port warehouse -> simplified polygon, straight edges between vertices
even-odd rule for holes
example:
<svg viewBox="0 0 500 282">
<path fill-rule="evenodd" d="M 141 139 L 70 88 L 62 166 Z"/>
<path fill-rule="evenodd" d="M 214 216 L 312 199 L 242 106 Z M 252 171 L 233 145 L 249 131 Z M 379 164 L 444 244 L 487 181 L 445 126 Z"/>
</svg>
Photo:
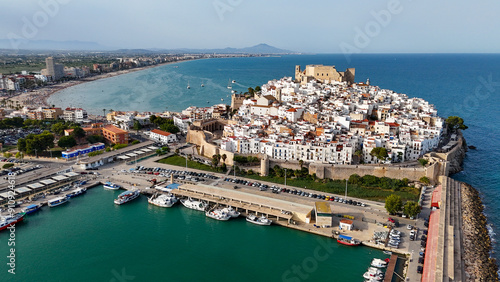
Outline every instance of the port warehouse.
<svg viewBox="0 0 500 282">
<path fill-rule="evenodd" d="M 3 188 L 0 192 L 0 205 L 7 204 L 9 200 L 9 196 L 13 197 L 14 195 L 15 199 L 29 198 L 35 194 L 51 191 L 72 183 L 77 180 L 80 175 L 79 173 L 64 170 L 42 178 L 30 181 L 24 182 L 16 182 L 14 189 L 7 188 Z"/>
</svg>

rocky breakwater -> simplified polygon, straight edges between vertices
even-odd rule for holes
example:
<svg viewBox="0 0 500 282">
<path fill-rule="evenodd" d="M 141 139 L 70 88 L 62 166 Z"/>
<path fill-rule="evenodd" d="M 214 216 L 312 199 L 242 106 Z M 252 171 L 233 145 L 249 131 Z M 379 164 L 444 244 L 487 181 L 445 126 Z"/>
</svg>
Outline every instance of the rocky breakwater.
<svg viewBox="0 0 500 282">
<path fill-rule="evenodd" d="M 461 198 L 463 226 L 463 235 L 465 272 L 467 281 L 499 281 L 498 274 L 498 266 L 495 259 L 491 258 L 490 254 L 492 247 L 491 242 L 486 225 L 487 224 L 486 217 L 483 212 L 484 207 L 480 198 L 477 190 L 464 182 L 462 185 Z"/>
</svg>

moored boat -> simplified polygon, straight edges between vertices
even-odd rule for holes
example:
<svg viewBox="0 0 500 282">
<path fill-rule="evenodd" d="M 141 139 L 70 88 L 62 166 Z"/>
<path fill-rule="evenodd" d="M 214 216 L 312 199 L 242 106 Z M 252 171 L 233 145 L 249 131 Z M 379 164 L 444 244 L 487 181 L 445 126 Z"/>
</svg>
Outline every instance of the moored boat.
<svg viewBox="0 0 500 282">
<path fill-rule="evenodd" d="M 371 266 L 380 268 L 384 268 L 387 267 L 387 262 L 384 260 L 376 258 L 374 258 L 371 263 Z"/>
<path fill-rule="evenodd" d="M 207 206 L 207 203 L 205 202 L 194 200 L 193 200 L 191 198 L 185 199 L 180 200 L 181 204 L 187 208 L 196 210 L 200 211 L 204 211 Z"/>
<path fill-rule="evenodd" d="M 24 209 L 23 208 L 23 212 L 27 215 L 34 213 L 39 210 L 41 209 L 42 205 L 43 204 L 32 204 L 28 206 Z"/>
<path fill-rule="evenodd" d="M 126 203 L 135 199 L 139 197 L 140 193 L 138 190 L 134 190 L 136 191 L 127 191 L 120 194 L 114 201 L 115 204 L 120 205 Z"/>
<path fill-rule="evenodd" d="M 113 190 L 117 190 L 121 188 L 121 186 L 117 184 L 111 182 L 107 182 L 103 185 L 105 189 Z"/>
<path fill-rule="evenodd" d="M 337 237 L 337 242 L 341 244 L 352 246 L 355 246 L 360 245 L 361 242 L 360 241 L 349 236 L 341 235 L 339 235 L 338 239 Z"/>
<path fill-rule="evenodd" d="M 81 195 L 85 193 L 87 189 L 85 188 L 83 188 L 79 187 L 67 194 L 67 197 L 71 198 Z"/>
<path fill-rule="evenodd" d="M 61 205 L 68 202 L 68 197 L 64 196 L 66 197 L 58 197 L 48 201 L 48 205 L 49 207 L 53 207 Z"/>
<path fill-rule="evenodd" d="M 214 210 L 205 213 L 207 217 L 209 217 L 217 220 L 226 221 L 230 219 L 231 217 L 231 215 L 230 215 L 222 210 L 223 209 L 212 209 Z"/>
<path fill-rule="evenodd" d="M 2 217 L 0 220 L 0 231 L 1 231 L 11 226 L 23 221 L 26 214 L 24 213 L 16 213 L 15 215 Z"/>
<path fill-rule="evenodd" d="M 232 207 L 230 205 L 229 207 L 223 208 L 222 211 L 230 215 L 230 216 L 235 218 L 239 216 L 240 214 L 240 212 L 239 212 Z"/>
<path fill-rule="evenodd" d="M 273 220 L 269 220 L 268 218 L 263 215 L 260 217 L 258 217 L 254 214 L 250 214 L 246 217 L 246 221 L 247 221 L 254 224 L 261 225 L 271 225 L 272 221 Z"/>
<path fill-rule="evenodd" d="M 148 203 L 161 207 L 171 207 L 176 203 L 178 202 L 178 198 L 177 198 L 172 194 L 156 194 L 154 195 L 148 199 Z"/>
</svg>

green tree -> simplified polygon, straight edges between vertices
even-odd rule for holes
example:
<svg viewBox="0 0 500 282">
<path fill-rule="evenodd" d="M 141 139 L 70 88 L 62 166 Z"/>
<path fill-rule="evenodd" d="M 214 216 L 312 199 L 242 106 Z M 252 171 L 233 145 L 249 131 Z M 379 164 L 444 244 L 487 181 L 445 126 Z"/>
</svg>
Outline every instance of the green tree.
<svg viewBox="0 0 500 282">
<path fill-rule="evenodd" d="M 134 119 L 133 128 L 133 129 L 137 131 L 138 132 L 141 128 L 142 130 L 142 126 L 139 121 L 135 120 Z"/>
<path fill-rule="evenodd" d="M 103 136 L 99 135 L 91 135 L 86 138 L 86 139 L 88 142 L 92 144 L 97 143 L 103 143 L 105 142 L 105 138 Z"/>
<path fill-rule="evenodd" d="M 375 157 L 380 160 L 385 160 L 388 156 L 387 149 L 383 147 L 376 147 L 375 149 L 374 147 L 370 153 L 370 155 Z"/>
<path fill-rule="evenodd" d="M 299 161 L 300 169 L 302 169 L 304 162 L 302 159 L 300 160 Z"/>
<path fill-rule="evenodd" d="M 420 178 L 419 181 L 424 184 L 428 184 L 426 185 L 430 184 L 430 179 L 428 177 L 424 176 Z"/>
<path fill-rule="evenodd" d="M 428 163 L 429 161 L 426 159 L 420 158 L 422 159 L 418 159 L 418 161 L 424 168 Z"/>
<path fill-rule="evenodd" d="M 79 126 L 74 126 L 71 135 L 72 136 L 76 139 L 79 139 L 85 137 L 86 134 L 84 130 Z"/>
<path fill-rule="evenodd" d="M 21 159 L 22 157 L 22 153 L 21 152 L 17 152 L 15 155 L 16 160 L 17 159 Z"/>
<path fill-rule="evenodd" d="M 354 154 L 356 156 L 357 156 L 360 161 L 361 159 L 363 154 L 361 150 L 356 150 Z"/>
<path fill-rule="evenodd" d="M 403 208 L 404 214 L 405 214 L 411 217 L 414 217 L 419 214 L 421 209 L 417 202 L 411 201 L 407 201 L 404 206 Z"/>
<path fill-rule="evenodd" d="M 3 169 L 7 169 L 14 166 L 14 164 L 12 163 L 7 163 L 2 166 Z"/>
<path fill-rule="evenodd" d="M 464 120 L 461 118 L 457 116 L 451 116 L 447 118 L 445 122 L 447 124 L 448 128 L 454 132 L 455 132 L 459 129 L 461 130 L 465 130 L 469 127 L 464 124 Z"/>
<path fill-rule="evenodd" d="M 358 185 L 363 183 L 362 178 L 357 174 L 352 174 L 349 178 L 348 182 L 351 184 L 354 184 Z"/>
<path fill-rule="evenodd" d="M 64 130 L 68 129 L 68 127 L 65 123 L 59 122 L 57 122 L 51 126 L 51 131 L 55 133 L 56 135 L 61 136 L 64 134 Z"/>
<path fill-rule="evenodd" d="M 165 124 L 161 124 L 160 127 L 161 130 L 174 134 L 180 132 L 179 128 L 173 124 L 167 123 Z"/>
<path fill-rule="evenodd" d="M 254 89 L 255 92 L 260 92 L 261 91 L 261 87 L 260 86 L 256 86 Z"/>
<path fill-rule="evenodd" d="M 392 194 L 388 196 L 385 201 L 385 208 L 389 214 L 395 214 L 395 213 L 400 211 L 401 210 L 403 205 L 400 196 Z"/>
<path fill-rule="evenodd" d="M 12 157 L 12 153 L 8 152 L 4 152 L 3 155 L 5 158 L 9 158 Z"/>
<path fill-rule="evenodd" d="M 18 151 L 26 152 L 26 140 L 24 138 L 20 138 L 19 140 L 18 138 L 18 142 L 17 145 Z"/>
<path fill-rule="evenodd" d="M 254 94 L 254 89 L 250 87 L 248 89 L 248 93 L 253 96 Z"/>
<path fill-rule="evenodd" d="M 218 159 L 217 155 L 213 155 L 212 157 L 212 161 L 211 162 L 213 167 L 217 167 L 219 163 L 219 157 Z"/>
<path fill-rule="evenodd" d="M 138 140 L 133 140 L 130 144 L 133 145 L 138 144 L 141 142 Z"/>
<path fill-rule="evenodd" d="M 58 144 L 58 146 L 64 148 L 70 148 L 76 146 L 77 143 L 74 137 L 72 136 L 63 136 L 59 139 Z"/>
<path fill-rule="evenodd" d="M 227 155 L 226 154 L 222 154 L 222 156 L 221 157 L 223 162 L 225 163 L 226 158 L 227 160 Z"/>
</svg>

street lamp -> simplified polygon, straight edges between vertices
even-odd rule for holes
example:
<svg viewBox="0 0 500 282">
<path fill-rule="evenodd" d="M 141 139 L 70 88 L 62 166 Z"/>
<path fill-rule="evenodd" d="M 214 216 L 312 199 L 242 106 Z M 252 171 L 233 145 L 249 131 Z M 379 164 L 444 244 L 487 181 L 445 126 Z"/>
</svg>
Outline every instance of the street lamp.
<svg viewBox="0 0 500 282">
<path fill-rule="evenodd" d="M 36 158 L 38 158 L 37 155 L 37 149 L 34 149 L 35 151 Z"/>
<path fill-rule="evenodd" d="M 347 202 L 347 187 L 348 181 L 346 178 L 346 183 L 345 194 L 345 198 Z"/>
<path fill-rule="evenodd" d="M 287 170 L 285 167 L 284 171 L 285 169 L 285 183 L 284 184 L 286 189 L 286 180 L 287 174 Z"/>
</svg>

